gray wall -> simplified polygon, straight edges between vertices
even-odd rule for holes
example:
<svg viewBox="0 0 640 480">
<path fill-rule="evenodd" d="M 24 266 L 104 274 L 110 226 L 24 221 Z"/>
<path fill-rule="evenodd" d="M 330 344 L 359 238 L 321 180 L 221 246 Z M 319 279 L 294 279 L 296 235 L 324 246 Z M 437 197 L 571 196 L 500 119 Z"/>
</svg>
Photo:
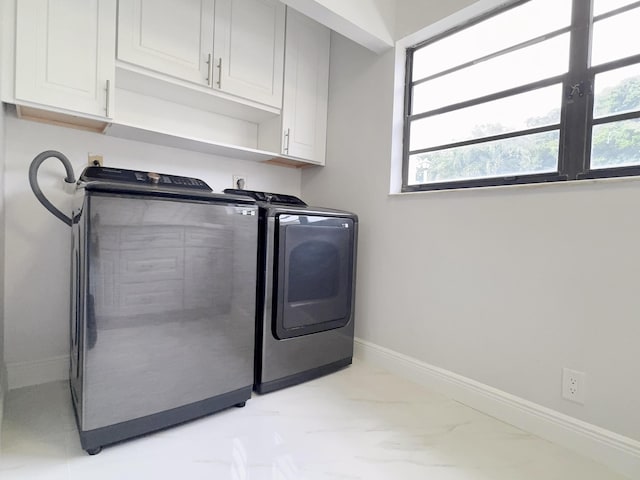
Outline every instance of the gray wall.
<svg viewBox="0 0 640 480">
<path fill-rule="evenodd" d="M 3 105 L 0 102 L 0 433 L 2 428 L 2 422 L 4 401 L 4 397 L 7 387 L 7 380 L 4 356 L 4 310 L 5 300 L 4 296 L 5 260 L 5 232 L 4 203 L 5 194 L 4 181 L 5 159 L 5 126 L 4 117 L 5 117 Z"/>
<path fill-rule="evenodd" d="M 5 194 L 4 181 L 5 159 L 5 111 L 4 106 L 0 101 L 0 440 L 1 442 L 2 421 L 4 409 L 4 396 L 7 389 L 7 379 L 5 363 L 4 344 L 4 311 L 5 299 L 4 295 L 5 261 L 5 223 L 4 212 Z M 0 52 L 2 49 L 2 38 L 0 38 Z M 0 72 L 0 84 L 3 77 L 1 70 Z"/>
<path fill-rule="evenodd" d="M 637 291 L 640 274 L 640 184 L 637 179 L 425 193 L 389 196 L 393 90 L 394 52 L 378 56 L 336 34 L 332 38 L 327 167 L 304 170 L 301 189 L 307 202 L 355 211 L 360 217 L 356 336 L 363 339 L 640 441 L 637 406 L 640 402 L 640 384 L 629 379 L 640 378 L 640 363 L 637 358 L 639 331 Z M 587 392 L 584 406 L 561 399 L 561 368 L 568 367 L 587 373 Z"/>
</svg>

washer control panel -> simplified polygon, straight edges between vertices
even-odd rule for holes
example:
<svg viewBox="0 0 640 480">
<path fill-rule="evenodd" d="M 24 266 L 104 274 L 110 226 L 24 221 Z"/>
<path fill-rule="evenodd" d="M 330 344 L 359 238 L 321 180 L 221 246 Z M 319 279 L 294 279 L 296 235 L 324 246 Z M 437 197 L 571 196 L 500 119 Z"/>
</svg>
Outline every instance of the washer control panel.
<svg viewBox="0 0 640 480">
<path fill-rule="evenodd" d="M 107 167 L 98 167 L 92 166 L 85 169 L 80 178 L 81 181 L 89 182 L 93 181 L 114 182 L 139 185 L 143 184 L 174 188 L 211 192 L 213 190 L 203 181 L 196 178 L 170 175 L 153 172 L 147 172 L 115 168 Z"/>
</svg>

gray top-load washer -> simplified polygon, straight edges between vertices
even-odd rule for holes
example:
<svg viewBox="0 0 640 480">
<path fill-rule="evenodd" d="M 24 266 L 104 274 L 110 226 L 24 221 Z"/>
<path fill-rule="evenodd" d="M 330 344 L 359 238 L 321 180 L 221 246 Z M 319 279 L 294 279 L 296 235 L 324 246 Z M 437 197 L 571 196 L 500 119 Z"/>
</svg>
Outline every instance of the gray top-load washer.
<svg viewBox="0 0 640 480">
<path fill-rule="evenodd" d="M 102 446 L 178 423 L 235 405 L 242 406 L 251 395 L 254 363 L 255 297 L 258 208 L 252 199 L 215 193 L 199 179 L 111 168 L 90 167 L 82 174 L 74 199 L 73 222 L 71 361 L 70 383 L 82 447 L 91 453 L 97 453 Z"/>
</svg>

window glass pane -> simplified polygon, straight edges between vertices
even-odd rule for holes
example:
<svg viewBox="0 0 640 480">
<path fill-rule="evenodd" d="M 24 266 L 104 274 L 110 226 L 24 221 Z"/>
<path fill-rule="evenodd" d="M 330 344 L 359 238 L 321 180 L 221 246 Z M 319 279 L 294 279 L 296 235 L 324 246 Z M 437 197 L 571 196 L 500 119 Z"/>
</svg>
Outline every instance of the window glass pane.
<svg viewBox="0 0 640 480">
<path fill-rule="evenodd" d="M 551 125 L 560 123 L 560 108 L 562 89 L 562 84 L 548 87 L 458 110 L 417 120 L 411 123 L 410 142 L 410 151 L 442 145 L 537 127 Z"/>
<path fill-rule="evenodd" d="M 640 110 L 640 63 L 626 67 L 595 75 L 594 96 L 594 118 L 599 118 L 611 115 Z"/>
<path fill-rule="evenodd" d="M 415 86 L 413 90 L 413 114 L 419 113 L 479 97 L 565 73 L 568 68 L 569 35 L 565 34 L 535 45 L 512 52 Z"/>
<path fill-rule="evenodd" d="M 480 23 L 425 46 L 414 53 L 413 81 L 425 77 L 485 56 L 556 30 L 566 27 L 570 24 L 571 0 L 534 0 L 488 19 Z"/>
<path fill-rule="evenodd" d="M 443 182 L 528 174 L 557 172 L 559 143 L 559 131 L 552 131 L 537 134 L 518 137 L 432 152 L 413 155 L 409 157 L 409 172 L 408 185 Z"/>
<path fill-rule="evenodd" d="M 595 16 L 612 11 L 623 6 L 630 5 L 638 0 L 593 0 L 593 7 L 594 11 L 593 15 Z"/>
<path fill-rule="evenodd" d="M 640 42 L 636 40 L 638 37 L 637 30 L 640 23 L 640 7 L 596 22 L 595 21 L 593 29 L 592 56 L 592 65 L 596 65 L 626 57 L 640 53 Z"/>
<path fill-rule="evenodd" d="M 608 123 L 594 126 L 593 128 L 591 162 L 591 168 L 595 169 L 602 168 L 636 165 L 640 165 L 640 119 L 633 119 L 624 121 Z"/>
</svg>

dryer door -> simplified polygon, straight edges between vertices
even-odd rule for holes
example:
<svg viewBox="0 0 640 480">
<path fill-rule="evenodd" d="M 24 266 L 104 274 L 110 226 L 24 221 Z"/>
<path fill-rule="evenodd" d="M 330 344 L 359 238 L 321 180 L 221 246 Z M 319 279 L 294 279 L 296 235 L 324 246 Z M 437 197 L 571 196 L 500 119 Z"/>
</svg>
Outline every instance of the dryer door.
<svg viewBox="0 0 640 480">
<path fill-rule="evenodd" d="M 355 222 L 353 218 L 312 215 L 301 215 L 279 214 L 275 218 L 276 223 L 274 284 L 277 290 L 273 296 L 273 335 L 280 340 L 343 327 L 351 320 L 353 292 L 355 251 Z"/>
</svg>

